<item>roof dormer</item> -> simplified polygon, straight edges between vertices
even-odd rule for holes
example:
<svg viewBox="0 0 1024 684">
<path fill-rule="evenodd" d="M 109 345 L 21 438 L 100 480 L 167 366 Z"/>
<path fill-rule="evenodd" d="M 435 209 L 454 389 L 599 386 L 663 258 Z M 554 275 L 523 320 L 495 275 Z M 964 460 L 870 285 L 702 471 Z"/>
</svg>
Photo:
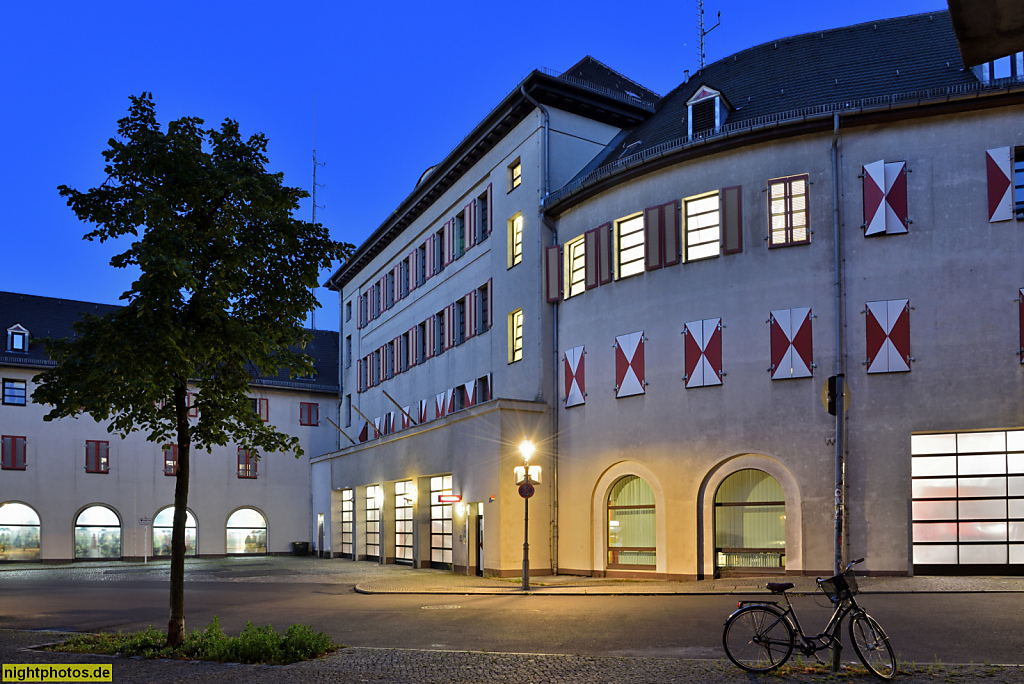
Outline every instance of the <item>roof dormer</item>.
<svg viewBox="0 0 1024 684">
<path fill-rule="evenodd" d="M 687 107 L 687 135 L 691 137 L 709 134 L 720 130 L 731 107 L 719 91 L 702 84 L 686 103 Z"/>
<path fill-rule="evenodd" d="M 19 323 L 15 325 L 7 329 L 7 351 L 12 352 L 27 353 L 29 348 L 30 332 Z"/>
</svg>

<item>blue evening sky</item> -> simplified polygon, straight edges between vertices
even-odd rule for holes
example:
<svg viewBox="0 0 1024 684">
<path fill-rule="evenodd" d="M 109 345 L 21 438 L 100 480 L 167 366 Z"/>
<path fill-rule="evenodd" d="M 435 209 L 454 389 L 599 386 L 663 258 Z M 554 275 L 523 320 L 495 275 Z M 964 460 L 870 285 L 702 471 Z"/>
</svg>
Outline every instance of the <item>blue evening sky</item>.
<svg viewBox="0 0 1024 684">
<path fill-rule="evenodd" d="M 438 162 L 534 68 L 566 69 L 588 54 L 663 96 L 699 65 L 695 1 L 675 2 L 455 2 L 235 2 L 178 0 L 170 3 L 57 1 L 49 3 L 7 3 L 0 32 L 3 105 L 0 109 L 0 254 L 0 290 L 115 304 L 137 274 L 109 267 L 108 260 L 127 245 L 82 241 L 89 227 L 79 222 L 55 189 L 62 183 L 84 190 L 104 182 L 102 152 L 128 107 L 128 95 L 153 91 L 160 122 L 196 115 L 212 127 L 228 117 L 239 121 L 245 135 L 261 131 L 269 137 L 270 170 L 284 172 L 286 184 L 311 189 L 315 99 L 318 170 L 317 216 L 335 238 L 359 244 L 394 210 L 426 168 Z M 720 10 L 723 23 L 707 36 L 707 63 L 754 45 L 795 34 L 945 8 L 943 0 L 790 1 L 786 3 L 705 0 L 706 24 L 712 27 Z M 316 327 L 338 330 L 336 295 L 321 289 Z M 310 218 L 308 199 L 300 215 Z"/>
</svg>

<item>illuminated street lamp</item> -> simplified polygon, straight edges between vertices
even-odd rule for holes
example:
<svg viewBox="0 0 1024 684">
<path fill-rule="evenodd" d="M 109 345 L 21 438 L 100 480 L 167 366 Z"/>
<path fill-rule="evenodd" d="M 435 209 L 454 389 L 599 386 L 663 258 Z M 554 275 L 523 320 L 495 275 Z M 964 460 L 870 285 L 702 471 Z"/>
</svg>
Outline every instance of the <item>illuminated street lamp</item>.
<svg viewBox="0 0 1024 684">
<path fill-rule="evenodd" d="M 514 467 L 515 482 L 519 487 L 519 494 L 524 500 L 524 533 L 522 583 L 522 590 L 529 590 L 529 533 L 528 520 L 529 500 L 535 493 L 535 485 L 541 483 L 541 468 L 537 465 L 530 465 L 529 460 L 535 449 L 533 443 L 525 437 L 519 446 L 519 450 L 524 460 L 523 465 Z"/>
</svg>

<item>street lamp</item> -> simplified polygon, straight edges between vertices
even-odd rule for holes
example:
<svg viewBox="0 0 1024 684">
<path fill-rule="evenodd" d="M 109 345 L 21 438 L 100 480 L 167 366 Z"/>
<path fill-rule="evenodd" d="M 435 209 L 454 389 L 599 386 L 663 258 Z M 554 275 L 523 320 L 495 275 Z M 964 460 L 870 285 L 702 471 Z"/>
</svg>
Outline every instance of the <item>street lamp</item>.
<svg viewBox="0 0 1024 684">
<path fill-rule="evenodd" d="M 541 470 L 540 466 L 529 464 L 529 460 L 535 449 L 534 444 L 528 439 L 524 438 L 519 446 L 519 451 L 524 460 L 522 466 L 515 466 L 514 471 L 516 484 L 519 485 L 519 494 L 524 500 L 524 533 L 522 583 L 522 590 L 529 590 L 529 533 L 528 520 L 529 500 L 535 493 L 534 485 L 541 483 Z"/>
</svg>

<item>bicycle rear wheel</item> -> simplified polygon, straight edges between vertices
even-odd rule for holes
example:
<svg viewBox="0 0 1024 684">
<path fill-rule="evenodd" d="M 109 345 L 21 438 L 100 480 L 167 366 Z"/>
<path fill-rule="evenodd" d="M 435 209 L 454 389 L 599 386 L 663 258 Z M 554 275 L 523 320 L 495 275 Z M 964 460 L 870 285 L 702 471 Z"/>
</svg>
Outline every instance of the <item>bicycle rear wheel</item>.
<svg viewBox="0 0 1024 684">
<path fill-rule="evenodd" d="M 727 657 L 739 667 L 749 672 L 767 672 L 784 664 L 792 652 L 794 645 L 794 636 L 792 628 L 781 611 L 773 607 L 762 605 L 752 605 L 743 608 L 732 614 L 726 623 L 723 635 L 723 643 Z"/>
<path fill-rule="evenodd" d="M 897 671 L 897 663 L 889 639 L 875 619 L 864 613 L 851 617 L 849 625 L 849 633 L 855 650 L 858 656 L 868 670 L 877 677 L 884 680 L 892 680 Z"/>
</svg>

